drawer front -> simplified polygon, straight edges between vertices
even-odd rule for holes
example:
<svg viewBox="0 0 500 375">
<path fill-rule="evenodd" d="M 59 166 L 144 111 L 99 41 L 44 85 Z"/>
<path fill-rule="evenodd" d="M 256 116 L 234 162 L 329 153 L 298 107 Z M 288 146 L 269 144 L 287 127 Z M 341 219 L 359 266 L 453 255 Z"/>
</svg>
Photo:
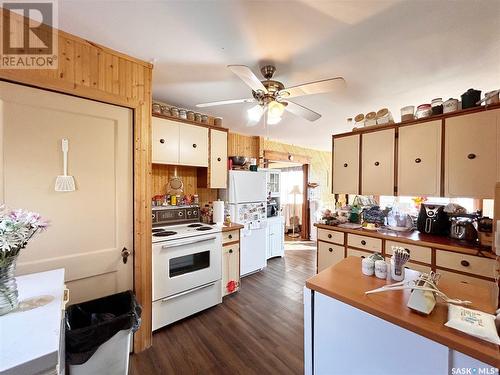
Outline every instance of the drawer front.
<svg viewBox="0 0 500 375">
<path fill-rule="evenodd" d="M 441 274 L 441 280 L 445 280 L 447 281 L 463 283 L 467 284 L 485 286 L 491 288 L 495 287 L 495 282 L 491 281 L 464 275 L 452 272 L 440 270 L 436 271 Z"/>
<path fill-rule="evenodd" d="M 391 255 L 393 254 L 392 248 L 393 246 L 402 247 L 410 251 L 410 259 L 424 263 L 431 264 L 432 260 L 431 252 L 431 248 L 414 245 L 406 244 L 393 241 L 386 241 L 386 246 L 385 248 L 386 254 Z"/>
<path fill-rule="evenodd" d="M 326 268 L 339 262 L 344 258 L 344 247 L 342 246 L 327 243 L 323 242 L 318 242 L 318 272 L 320 272 Z"/>
<path fill-rule="evenodd" d="M 373 252 L 357 250 L 355 249 L 348 248 L 347 251 L 347 256 L 354 256 L 358 257 L 365 258 L 373 254 Z"/>
<path fill-rule="evenodd" d="M 341 232 L 324 229 L 318 229 L 318 240 L 336 243 L 342 245 L 344 245 L 344 232 Z"/>
<path fill-rule="evenodd" d="M 438 250 L 436 252 L 436 266 L 460 271 L 483 276 L 491 278 L 495 278 L 496 272 L 496 261 L 492 259 L 468 255 Z"/>
<path fill-rule="evenodd" d="M 236 241 L 239 241 L 239 230 L 235 230 L 233 231 L 223 232 L 222 235 L 222 242 L 223 244 Z"/>
<path fill-rule="evenodd" d="M 422 265 L 411 262 L 408 262 L 406 265 L 407 268 L 418 271 L 424 273 L 430 273 L 431 269 L 431 267 L 429 266 Z"/>
<path fill-rule="evenodd" d="M 348 245 L 354 247 L 367 250 L 368 251 L 377 252 L 381 252 L 382 248 L 382 239 L 368 237 L 357 235 L 352 234 L 348 234 Z"/>
</svg>

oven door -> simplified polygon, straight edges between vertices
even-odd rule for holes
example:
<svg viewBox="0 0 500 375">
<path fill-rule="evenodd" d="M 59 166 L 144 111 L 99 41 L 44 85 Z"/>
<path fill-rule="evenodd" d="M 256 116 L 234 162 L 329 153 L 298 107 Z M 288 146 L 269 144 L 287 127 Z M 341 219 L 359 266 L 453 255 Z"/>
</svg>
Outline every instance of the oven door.
<svg viewBox="0 0 500 375">
<path fill-rule="evenodd" d="M 210 234 L 175 240 L 167 241 L 154 244 L 153 249 L 153 301 L 177 294 L 215 281 L 221 279 L 221 239 L 220 234 Z"/>
</svg>

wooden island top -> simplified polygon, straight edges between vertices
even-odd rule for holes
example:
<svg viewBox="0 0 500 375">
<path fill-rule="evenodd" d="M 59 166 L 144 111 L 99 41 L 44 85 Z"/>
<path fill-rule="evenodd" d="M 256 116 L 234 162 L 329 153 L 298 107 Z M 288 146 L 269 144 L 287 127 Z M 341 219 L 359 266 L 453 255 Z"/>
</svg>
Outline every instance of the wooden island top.
<svg viewBox="0 0 500 375">
<path fill-rule="evenodd" d="M 434 310 L 429 316 L 421 315 L 410 310 L 406 305 L 410 294 L 410 290 L 386 292 L 365 295 L 366 291 L 381 287 L 392 282 L 376 278 L 375 276 L 364 276 L 361 271 L 361 258 L 350 256 L 310 278 L 306 282 L 306 287 L 310 289 L 345 303 L 373 315 L 479 360 L 495 367 L 500 367 L 500 351 L 498 346 L 444 326 L 447 321 L 448 308 L 446 304 L 439 301 Z M 439 284 L 439 288 L 451 298 L 458 298 L 472 301 L 470 308 L 492 313 L 495 311 L 490 291 L 484 287 L 450 282 L 443 278 Z M 418 277 L 418 272 L 407 269 L 408 277 L 413 278 Z"/>
</svg>

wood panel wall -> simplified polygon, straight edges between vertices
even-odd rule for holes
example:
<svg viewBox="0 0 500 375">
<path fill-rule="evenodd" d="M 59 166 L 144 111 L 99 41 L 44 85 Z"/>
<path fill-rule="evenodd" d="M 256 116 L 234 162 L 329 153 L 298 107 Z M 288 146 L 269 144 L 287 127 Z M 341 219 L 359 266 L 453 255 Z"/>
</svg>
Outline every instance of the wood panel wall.
<svg viewBox="0 0 500 375">
<path fill-rule="evenodd" d="M 148 63 L 58 30 L 58 68 L 53 70 L 12 70 L 0 69 L 0 79 L 23 84 L 126 107 L 133 109 L 134 113 L 134 256 L 134 276 L 135 292 L 139 301 L 143 307 L 141 328 L 134 336 L 134 350 L 137 352 L 145 349 L 152 344 L 151 323 L 152 281 L 151 276 L 152 269 L 151 256 L 151 108 L 152 65 Z M 19 25 L 28 21 L 13 13 L 11 19 Z M 0 8 L 0 14 L 4 21 L 8 11 Z"/>
<path fill-rule="evenodd" d="M 242 156 L 254 158 L 259 158 L 260 148 L 260 140 L 258 136 L 249 136 L 236 133 L 228 132 L 228 156 Z"/>
<path fill-rule="evenodd" d="M 218 191 L 215 189 L 201 188 L 197 187 L 197 167 L 167 165 L 159 164 L 153 164 L 152 169 L 152 196 L 166 194 L 166 186 L 172 177 L 176 176 L 182 179 L 184 186 L 184 194 L 198 194 L 202 205 L 218 199 Z"/>
</svg>

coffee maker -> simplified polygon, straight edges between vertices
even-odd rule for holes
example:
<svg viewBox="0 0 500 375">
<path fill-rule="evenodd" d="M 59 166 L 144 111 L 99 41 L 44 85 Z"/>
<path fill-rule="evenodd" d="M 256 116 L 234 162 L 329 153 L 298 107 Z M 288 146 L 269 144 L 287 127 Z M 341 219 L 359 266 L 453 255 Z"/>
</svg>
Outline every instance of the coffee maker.
<svg viewBox="0 0 500 375">
<path fill-rule="evenodd" d="M 421 206 L 417 221 L 417 229 L 422 233 L 437 235 L 441 235 L 445 236 L 449 234 L 450 226 L 449 218 L 447 214 L 444 210 L 445 205 L 433 204 L 424 204 L 424 202 Z"/>
</svg>

